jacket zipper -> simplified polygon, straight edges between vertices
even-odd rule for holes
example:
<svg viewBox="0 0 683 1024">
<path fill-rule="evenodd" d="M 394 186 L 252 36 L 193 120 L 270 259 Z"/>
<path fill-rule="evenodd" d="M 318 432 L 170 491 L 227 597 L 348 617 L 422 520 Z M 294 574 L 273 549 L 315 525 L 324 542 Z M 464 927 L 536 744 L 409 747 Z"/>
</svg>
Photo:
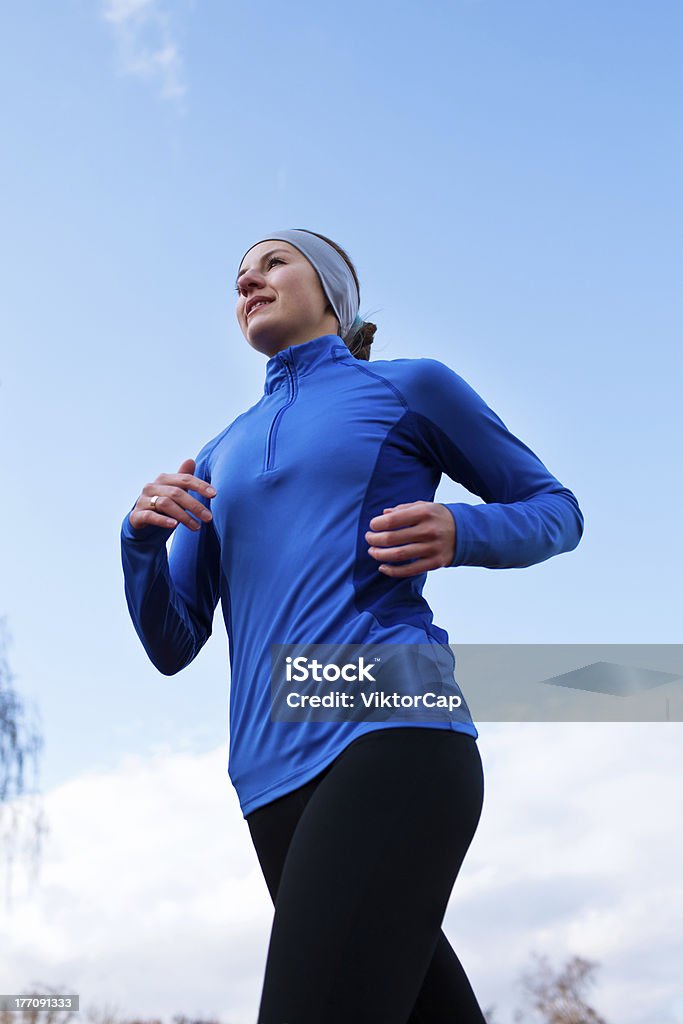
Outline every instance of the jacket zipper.
<svg viewBox="0 0 683 1024">
<path fill-rule="evenodd" d="M 279 422 L 285 410 L 293 403 L 296 391 L 295 382 L 295 373 L 293 367 L 290 363 L 288 358 L 280 353 L 280 358 L 287 368 L 289 379 L 289 393 L 287 401 L 280 408 L 277 412 L 272 422 L 268 433 L 266 447 L 265 472 L 274 468 L 275 446 L 275 441 Z"/>
</svg>

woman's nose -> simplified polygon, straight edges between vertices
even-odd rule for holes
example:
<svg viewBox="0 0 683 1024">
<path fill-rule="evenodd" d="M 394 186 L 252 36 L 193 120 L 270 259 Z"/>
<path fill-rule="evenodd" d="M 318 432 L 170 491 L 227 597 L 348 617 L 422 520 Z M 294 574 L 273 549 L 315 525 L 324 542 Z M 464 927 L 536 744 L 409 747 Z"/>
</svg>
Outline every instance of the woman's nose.
<svg viewBox="0 0 683 1024">
<path fill-rule="evenodd" d="M 240 294 L 247 298 L 248 298 L 251 291 L 256 290 L 262 286 L 262 278 L 258 273 L 252 272 L 247 272 L 240 280 Z"/>
</svg>

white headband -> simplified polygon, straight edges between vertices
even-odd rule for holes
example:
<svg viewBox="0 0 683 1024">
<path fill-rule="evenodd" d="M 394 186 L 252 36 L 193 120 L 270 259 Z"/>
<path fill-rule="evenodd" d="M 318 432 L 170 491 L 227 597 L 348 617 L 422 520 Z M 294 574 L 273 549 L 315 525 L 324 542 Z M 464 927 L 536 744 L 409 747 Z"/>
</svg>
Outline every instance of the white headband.
<svg viewBox="0 0 683 1024">
<path fill-rule="evenodd" d="M 350 340 L 364 322 L 358 315 L 360 296 L 352 273 L 346 262 L 335 248 L 316 235 L 304 229 L 290 229 L 265 236 L 259 241 L 274 240 L 284 240 L 299 250 L 308 260 L 317 272 L 325 294 L 329 301 L 340 324 L 340 335 L 344 341 Z M 258 242 L 248 249 L 246 254 L 255 246 Z"/>
</svg>

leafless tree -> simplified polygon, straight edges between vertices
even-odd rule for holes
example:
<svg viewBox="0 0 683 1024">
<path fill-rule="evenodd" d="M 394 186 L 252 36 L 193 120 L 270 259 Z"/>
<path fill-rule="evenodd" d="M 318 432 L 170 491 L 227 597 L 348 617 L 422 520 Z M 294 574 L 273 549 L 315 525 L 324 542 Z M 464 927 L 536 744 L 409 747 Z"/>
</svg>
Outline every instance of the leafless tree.
<svg viewBox="0 0 683 1024">
<path fill-rule="evenodd" d="M 38 871 L 42 838 L 49 831 L 37 789 L 27 786 L 25 774 L 26 761 L 32 760 L 36 782 L 38 774 L 38 756 L 43 746 L 43 740 L 31 721 L 21 700 L 13 688 L 13 677 L 7 654 L 10 638 L 5 617 L 0 617 L 0 841 L 7 850 L 7 856 L 2 858 L 7 870 L 6 899 L 10 904 L 10 884 L 15 844 L 25 827 L 26 835 L 24 849 L 33 868 L 34 878 Z"/>
<path fill-rule="evenodd" d="M 214 1018 L 210 1018 L 206 1019 L 202 1018 L 193 1018 L 181 1015 L 175 1015 L 172 1019 L 174 1024 L 220 1024 L 220 1021 Z"/>
<path fill-rule="evenodd" d="M 522 974 L 522 985 L 526 999 L 530 1002 L 535 1015 L 545 1024 L 607 1024 L 604 1018 L 585 1002 L 583 991 L 589 984 L 595 983 L 592 975 L 599 964 L 574 955 L 556 975 L 548 964 L 545 956 L 534 953 L 537 963 L 535 972 Z M 514 1018 L 517 1022 L 525 1020 L 522 1013 L 517 1011 Z"/>
<path fill-rule="evenodd" d="M 52 1009 L 41 1009 L 34 1007 L 24 1007 L 17 1010 L 0 1010 L 0 1024 L 67 1024 L 77 1015 L 78 1011 L 58 1008 Z M 41 982 L 32 982 L 26 995 L 60 996 L 73 994 L 66 989 L 51 986 Z M 17 996 L 22 993 L 13 993 Z"/>
</svg>

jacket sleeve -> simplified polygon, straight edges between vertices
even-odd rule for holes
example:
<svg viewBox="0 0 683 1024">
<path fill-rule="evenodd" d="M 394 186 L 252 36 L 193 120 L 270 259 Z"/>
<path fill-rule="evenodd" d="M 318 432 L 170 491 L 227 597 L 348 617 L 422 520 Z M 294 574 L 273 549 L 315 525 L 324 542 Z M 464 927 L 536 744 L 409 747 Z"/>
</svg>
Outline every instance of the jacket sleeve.
<svg viewBox="0 0 683 1024">
<path fill-rule="evenodd" d="M 136 530 L 130 523 L 129 511 L 123 521 L 121 531 L 121 550 L 126 600 L 133 624 L 147 654 L 157 669 L 165 675 L 174 675 L 192 662 L 212 632 L 213 617 L 220 595 L 220 547 L 213 520 L 202 523 L 200 530 L 194 531 L 180 522 L 174 529 L 169 553 L 166 544 L 172 528 L 150 524 Z M 206 448 L 197 457 L 194 475 L 209 482 Z M 210 499 L 190 489 L 189 494 L 210 509 Z"/>
<path fill-rule="evenodd" d="M 513 434 L 470 385 L 450 368 L 438 360 L 421 359 L 404 396 L 415 419 L 416 431 L 424 456 L 452 479 L 483 499 L 484 504 L 443 503 L 455 520 L 456 536 L 452 566 L 470 565 L 497 569 L 526 567 L 575 548 L 581 539 L 584 523 L 576 496 L 553 476 L 535 454 Z"/>
</svg>

